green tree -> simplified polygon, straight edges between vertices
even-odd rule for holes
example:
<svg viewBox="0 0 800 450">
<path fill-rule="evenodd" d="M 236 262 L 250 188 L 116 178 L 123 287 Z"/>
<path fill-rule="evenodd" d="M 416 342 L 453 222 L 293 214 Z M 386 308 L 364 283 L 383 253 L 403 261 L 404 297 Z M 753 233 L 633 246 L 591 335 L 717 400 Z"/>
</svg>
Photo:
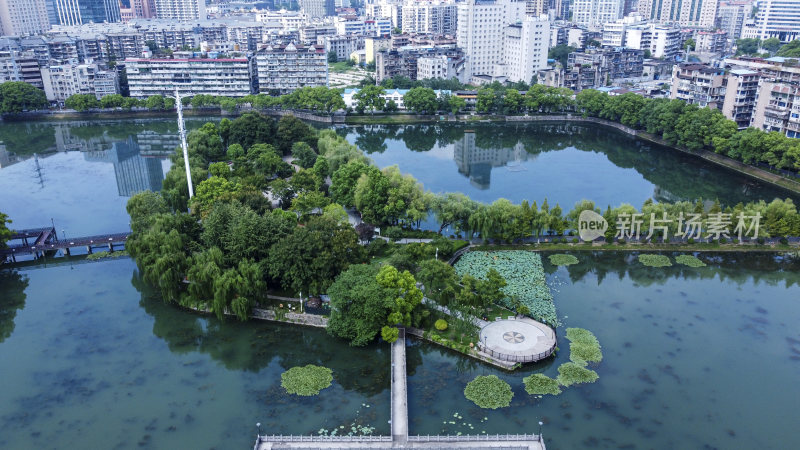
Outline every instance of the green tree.
<svg viewBox="0 0 800 450">
<path fill-rule="evenodd" d="M 222 139 L 216 126 L 212 123 L 206 123 L 199 129 L 191 131 L 187 137 L 187 145 L 190 151 L 200 155 L 207 161 L 218 161 L 222 159 L 227 155 L 223 145 Z"/>
<path fill-rule="evenodd" d="M 575 51 L 576 48 L 565 44 L 561 44 L 556 46 L 549 49 L 548 54 L 548 58 L 555 60 L 559 62 L 563 68 L 566 68 L 569 54 Z"/>
<path fill-rule="evenodd" d="M 450 95 L 448 105 L 451 113 L 456 114 L 466 108 L 466 101 L 464 98 L 454 95 Z"/>
<path fill-rule="evenodd" d="M 241 188 L 239 184 L 217 176 L 212 176 L 198 184 L 196 191 L 191 204 L 193 210 L 202 217 L 205 217 L 217 201 L 230 201 Z"/>
<path fill-rule="evenodd" d="M 416 87 L 409 90 L 403 97 L 405 108 L 419 114 L 432 114 L 436 112 L 438 105 L 436 94 L 433 89 L 422 87 Z"/>
<path fill-rule="evenodd" d="M 782 46 L 777 52 L 777 56 L 792 58 L 800 58 L 800 39 L 797 39 Z"/>
<path fill-rule="evenodd" d="M 300 167 L 307 169 L 313 167 L 316 162 L 317 155 L 311 147 L 306 142 L 295 142 L 291 149 L 292 156 Z"/>
<path fill-rule="evenodd" d="M 81 112 L 91 109 L 100 107 L 100 102 L 96 99 L 95 95 L 89 94 L 75 94 L 65 99 L 65 107 Z"/>
<path fill-rule="evenodd" d="M 331 301 L 331 313 L 327 329 L 328 333 L 336 337 L 347 339 L 352 346 L 363 346 L 374 340 L 385 323 L 388 315 L 394 303 L 394 293 L 392 289 L 380 285 L 377 280 L 379 266 L 359 264 L 350 266 L 346 271 L 342 272 L 328 290 Z"/>
<path fill-rule="evenodd" d="M 158 95 L 154 95 L 147 98 L 144 104 L 145 107 L 151 110 L 165 110 L 165 102 L 164 97 Z"/>
<path fill-rule="evenodd" d="M 269 255 L 269 271 L 271 276 L 280 282 L 285 289 L 312 294 L 324 293 L 335 277 L 353 263 L 363 262 L 365 250 L 358 244 L 358 237 L 351 226 L 339 224 L 327 217 L 311 217 L 305 227 L 297 227 L 293 233 L 271 247 Z"/>
<path fill-rule="evenodd" d="M 696 42 L 694 39 L 690 38 L 684 42 L 683 49 L 686 50 L 694 51 L 696 47 Z"/>
<path fill-rule="evenodd" d="M 112 94 L 104 96 L 100 99 L 100 106 L 103 108 L 113 108 L 122 107 L 124 104 L 124 97 L 119 94 Z"/>
<path fill-rule="evenodd" d="M 332 183 L 329 189 L 330 195 L 334 202 L 346 207 L 351 207 L 355 206 L 355 192 L 357 184 L 362 175 L 372 172 L 379 171 L 377 168 L 360 161 L 353 161 L 344 165 L 335 171 L 332 176 Z"/>
<path fill-rule="evenodd" d="M 334 51 L 329 51 L 327 55 L 327 59 L 328 63 L 335 63 L 338 61 L 338 57 L 336 52 Z"/>
<path fill-rule="evenodd" d="M 150 228 L 156 216 L 170 212 L 170 209 L 161 194 L 147 190 L 133 195 L 128 201 L 126 205 L 126 209 L 131 219 L 130 223 L 131 229 L 134 233 L 141 233 Z M 0 225 L 2 225 L 2 217 L 0 217 Z"/>
<path fill-rule="evenodd" d="M 386 93 L 383 88 L 379 86 L 370 85 L 362 88 L 355 94 L 353 95 L 353 99 L 356 103 L 356 109 L 359 113 L 363 113 L 364 111 L 368 110 L 372 113 L 377 110 L 382 110 L 385 105 L 385 100 L 382 96 Z"/>
<path fill-rule="evenodd" d="M 757 54 L 762 40 L 755 38 L 746 38 L 744 39 L 737 39 L 736 42 L 737 51 L 736 56 L 744 54 L 747 55 L 752 55 Z"/>
<path fill-rule="evenodd" d="M 781 41 L 776 37 L 772 37 L 765 40 L 761 43 L 761 47 L 771 53 L 775 52 L 779 49 L 781 45 Z"/>
<path fill-rule="evenodd" d="M 399 108 L 396 102 L 392 99 L 391 99 L 386 102 L 384 109 L 385 112 L 396 112 L 400 109 Z"/>
<path fill-rule="evenodd" d="M 313 128 L 308 125 L 304 122 L 291 115 L 285 115 L 278 121 L 276 133 L 276 141 L 278 149 L 282 155 L 286 155 L 290 154 L 293 144 L 303 142 L 313 148 L 317 146 L 317 135 Z"/>
<path fill-rule="evenodd" d="M 9 81 L 0 84 L 0 114 L 17 114 L 26 111 L 45 109 L 48 104 L 44 91 L 24 82 Z"/>
<path fill-rule="evenodd" d="M 416 278 L 423 284 L 425 291 L 425 296 L 433 300 L 442 305 L 447 306 L 454 298 L 458 280 L 454 268 L 446 262 L 435 259 L 429 259 L 420 263 L 416 273 Z"/>
<path fill-rule="evenodd" d="M 7 242 L 13 234 L 12 230 L 8 228 L 8 224 L 12 224 L 12 220 L 8 218 L 7 214 L 0 212 L 0 249 L 6 248 Z"/>
<path fill-rule="evenodd" d="M 268 144 L 273 143 L 275 139 L 276 127 L 274 120 L 257 112 L 248 112 L 231 121 L 229 133 L 227 139 L 228 145 L 235 144 L 239 144 L 244 148 L 248 149 L 253 145 L 259 143 L 264 143 Z"/>
<path fill-rule="evenodd" d="M 394 267 L 390 265 L 384 265 L 380 270 L 376 276 L 379 285 L 392 291 L 394 298 L 391 311 L 387 319 L 387 326 L 398 325 L 411 326 L 412 322 L 412 314 L 415 310 L 422 302 L 423 294 L 416 285 L 416 281 L 413 276 L 409 271 L 399 271 Z"/>
</svg>

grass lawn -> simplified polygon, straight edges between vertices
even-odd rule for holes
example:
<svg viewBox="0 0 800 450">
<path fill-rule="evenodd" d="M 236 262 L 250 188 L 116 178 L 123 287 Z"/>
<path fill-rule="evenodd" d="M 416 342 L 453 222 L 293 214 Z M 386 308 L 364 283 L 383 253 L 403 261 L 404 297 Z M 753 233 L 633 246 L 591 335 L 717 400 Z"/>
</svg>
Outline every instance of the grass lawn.
<svg viewBox="0 0 800 450">
<path fill-rule="evenodd" d="M 329 71 L 337 73 L 344 73 L 355 69 L 356 66 L 349 65 L 344 61 L 333 63 L 329 63 Z"/>
</svg>

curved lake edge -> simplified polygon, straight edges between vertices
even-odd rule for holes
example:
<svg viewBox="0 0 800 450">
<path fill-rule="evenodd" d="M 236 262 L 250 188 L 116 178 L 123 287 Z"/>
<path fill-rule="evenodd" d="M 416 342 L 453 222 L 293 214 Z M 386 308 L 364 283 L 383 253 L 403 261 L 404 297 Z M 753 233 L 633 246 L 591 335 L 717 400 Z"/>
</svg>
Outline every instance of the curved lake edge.
<svg viewBox="0 0 800 450">
<path fill-rule="evenodd" d="M 185 116 L 198 117 L 213 116 L 234 118 L 248 112 L 254 111 L 277 117 L 292 115 L 301 119 L 332 125 L 400 125 L 451 122 L 473 123 L 478 122 L 505 122 L 509 123 L 532 122 L 572 122 L 591 123 L 612 128 L 634 137 L 696 157 L 787 191 L 787 193 L 800 194 L 800 182 L 791 179 L 758 167 L 746 164 L 726 156 L 706 150 L 691 151 L 671 144 L 663 139 L 641 130 L 637 130 L 619 123 L 603 119 L 576 114 L 530 115 L 517 116 L 513 115 L 424 115 L 412 114 L 346 115 L 336 114 L 322 115 L 309 111 L 282 109 L 242 109 L 232 112 L 225 111 L 218 108 L 189 108 L 184 111 Z M 35 112 L 19 115 L 3 117 L 0 121 L 53 120 L 95 119 L 158 118 L 170 117 L 174 115 L 174 111 L 153 111 L 95 110 L 86 112 L 69 111 Z"/>
</svg>

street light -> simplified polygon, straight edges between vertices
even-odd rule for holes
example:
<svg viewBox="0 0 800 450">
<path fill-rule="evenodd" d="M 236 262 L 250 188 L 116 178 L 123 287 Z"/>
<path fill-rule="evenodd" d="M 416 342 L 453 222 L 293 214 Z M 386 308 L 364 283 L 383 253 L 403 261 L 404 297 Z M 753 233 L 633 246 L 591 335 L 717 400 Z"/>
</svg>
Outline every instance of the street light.
<svg viewBox="0 0 800 450">
<path fill-rule="evenodd" d="M 540 440 L 542 435 L 542 430 L 543 422 L 541 421 L 538 422 L 539 426 L 539 432 Z"/>
<path fill-rule="evenodd" d="M 259 442 L 261 438 L 261 424 L 260 422 L 256 424 L 258 432 L 257 437 L 258 435 Z"/>
</svg>

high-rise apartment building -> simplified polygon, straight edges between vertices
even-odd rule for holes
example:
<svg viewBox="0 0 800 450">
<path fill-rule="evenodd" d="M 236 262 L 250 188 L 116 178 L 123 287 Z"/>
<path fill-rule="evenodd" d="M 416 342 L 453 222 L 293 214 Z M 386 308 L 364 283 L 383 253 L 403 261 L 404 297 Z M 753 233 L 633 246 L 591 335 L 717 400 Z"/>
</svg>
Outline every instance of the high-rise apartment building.
<svg viewBox="0 0 800 450">
<path fill-rule="evenodd" d="M 717 13 L 718 0 L 695 0 L 691 1 L 679 0 L 639 0 L 638 7 L 638 13 L 646 18 L 662 22 L 674 22 L 686 26 L 713 27 L 715 23 L 716 11 Z"/>
<path fill-rule="evenodd" d="M 505 50 L 504 46 L 505 28 L 510 24 L 520 23 L 525 15 L 525 1 L 499 0 L 492 2 L 468 0 L 458 5 L 458 20 L 457 43 L 467 56 L 467 78 L 476 75 L 502 76 L 498 71 L 498 66 L 504 63 Z M 549 34 L 544 36 L 549 40 Z"/>
<path fill-rule="evenodd" d="M 152 18 L 156 17 L 156 12 L 154 0 L 131 0 L 131 6 L 135 18 Z"/>
<path fill-rule="evenodd" d="M 588 27 L 593 30 L 600 30 L 605 23 L 616 21 L 622 17 L 623 9 L 623 4 L 622 0 L 574 0 L 572 4 L 572 22 Z"/>
<path fill-rule="evenodd" d="M 408 33 L 443 34 L 454 35 L 457 28 L 457 7 L 455 1 L 451 0 L 408 0 L 403 4 L 402 11 L 402 32 Z"/>
<path fill-rule="evenodd" d="M 504 38 L 505 74 L 509 82 L 523 81 L 529 84 L 538 70 L 546 69 L 549 44 L 549 22 L 546 15 L 538 18 L 526 17 L 523 21 L 506 26 Z"/>
<path fill-rule="evenodd" d="M 759 0 L 754 3 L 757 8 L 754 19 L 745 23 L 742 34 L 744 38 L 752 38 L 767 39 L 773 37 L 777 37 L 783 42 L 788 42 L 800 38 L 800 1 L 796 0 Z"/>
<path fill-rule="evenodd" d="M 55 24 L 65 25 L 69 26 L 87 23 L 102 23 L 106 22 L 111 23 L 121 21 L 120 5 L 118 0 L 46 0 L 53 5 L 49 7 L 55 15 Z"/>
<path fill-rule="evenodd" d="M 206 0 L 154 0 L 153 4 L 155 7 L 156 17 L 162 19 L 167 19 L 181 21 L 188 21 L 207 18 L 205 8 L 206 4 Z"/>
<path fill-rule="evenodd" d="M 533 17 L 537 17 L 548 14 L 549 4 L 549 0 L 526 0 L 526 15 Z"/>
<path fill-rule="evenodd" d="M 8 36 L 18 36 L 38 34 L 50 30 L 50 22 L 46 5 L 45 0 L 0 0 L 0 34 Z"/>
<path fill-rule="evenodd" d="M 753 5 L 753 0 L 739 1 L 723 1 L 719 3 L 715 24 L 717 28 L 727 32 L 729 38 L 735 40 L 740 38 L 742 34 L 744 21 L 750 15 Z"/>
<path fill-rule="evenodd" d="M 322 18 L 328 16 L 335 16 L 335 5 L 334 0 L 300 0 L 301 11 L 309 17 L 314 18 Z"/>
</svg>

